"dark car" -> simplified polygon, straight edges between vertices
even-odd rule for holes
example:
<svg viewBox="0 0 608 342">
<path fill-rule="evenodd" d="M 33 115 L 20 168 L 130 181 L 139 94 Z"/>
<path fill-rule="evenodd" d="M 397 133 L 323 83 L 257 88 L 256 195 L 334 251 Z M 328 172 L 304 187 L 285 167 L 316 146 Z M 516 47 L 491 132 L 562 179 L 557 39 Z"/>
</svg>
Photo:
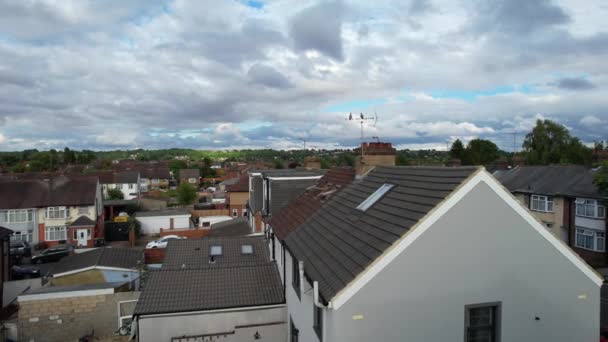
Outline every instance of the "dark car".
<svg viewBox="0 0 608 342">
<path fill-rule="evenodd" d="M 31 248 L 30 244 L 26 241 L 11 241 L 10 244 L 10 252 L 12 255 L 16 255 L 28 257 L 31 256 Z"/>
<path fill-rule="evenodd" d="M 14 280 L 32 278 L 36 278 L 40 277 L 40 271 L 37 267 L 31 266 L 20 266 L 14 265 L 11 269 L 12 279 Z"/>
<path fill-rule="evenodd" d="M 55 262 L 67 256 L 72 252 L 73 248 L 70 246 L 63 246 L 59 247 L 54 247 L 43 250 L 40 254 L 33 256 L 31 260 L 32 264 L 37 264 L 51 262 Z"/>
</svg>

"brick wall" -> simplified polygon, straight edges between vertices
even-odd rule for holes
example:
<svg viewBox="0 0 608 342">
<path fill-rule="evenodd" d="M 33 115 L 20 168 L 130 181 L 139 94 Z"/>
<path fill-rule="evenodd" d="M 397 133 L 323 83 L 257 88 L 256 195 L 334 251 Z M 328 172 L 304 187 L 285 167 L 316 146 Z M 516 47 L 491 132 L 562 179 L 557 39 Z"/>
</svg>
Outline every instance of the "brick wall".
<svg viewBox="0 0 608 342">
<path fill-rule="evenodd" d="M 165 254 L 165 249 L 163 248 L 156 248 L 152 249 L 145 249 L 144 252 L 144 259 L 146 264 L 160 264 L 163 262 Z"/>
<path fill-rule="evenodd" d="M 129 300 L 138 299 L 140 292 L 121 292 L 112 294 L 49 299 L 25 301 L 20 301 L 18 314 L 19 328 L 19 340 L 26 341 L 69 341 L 76 340 L 94 330 L 96 337 L 106 337 L 113 336 L 118 327 L 118 302 Z"/>
</svg>

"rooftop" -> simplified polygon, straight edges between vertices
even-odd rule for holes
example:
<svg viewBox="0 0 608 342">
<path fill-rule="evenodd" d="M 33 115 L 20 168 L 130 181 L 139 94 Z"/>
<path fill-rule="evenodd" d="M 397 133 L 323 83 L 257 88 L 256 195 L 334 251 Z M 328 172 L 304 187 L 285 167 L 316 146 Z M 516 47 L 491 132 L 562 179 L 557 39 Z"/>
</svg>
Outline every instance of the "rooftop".
<svg viewBox="0 0 608 342">
<path fill-rule="evenodd" d="M 212 268 L 159 270 L 149 272 L 145 287 L 138 301 L 134 314 L 137 315 L 197 311 L 280 304 L 284 303 L 283 288 L 275 262 L 269 262 L 261 265 Z"/>
<path fill-rule="evenodd" d="M 81 177 L 60 176 L 47 180 L 0 180 L 0 209 L 15 209 L 36 208 L 52 206 L 71 206 L 92 205 L 95 203 L 97 192 L 97 179 L 90 177 Z"/>
<path fill-rule="evenodd" d="M 532 193 L 557 196 L 567 196 L 597 198 L 606 198 L 593 183 L 593 180 L 596 169 L 592 169 L 579 165 L 551 165 L 547 166 L 519 166 L 509 170 L 504 170 L 496 171 L 494 175 L 509 191 L 514 192 Z"/>
<path fill-rule="evenodd" d="M 216 223 L 211 225 L 211 230 L 209 236 L 212 237 L 243 236 L 247 235 L 251 233 L 251 228 L 248 222 L 246 217 L 237 218 Z"/>
<path fill-rule="evenodd" d="M 134 215 L 137 217 L 146 217 L 167 216 L 168 216 L 191 215 L 189 210 L 182 208 L 178 209 L 157 210 L 153 211 L 144 211 L 136 212 Z"/>
<path fill-rule="evenodd" d="M 479 168 L 475 167 L 391 167 L 381 166 L 374 169 L 361 180 L 353 183 L 333 196 L 307 220 L 287 237 L 285 243 L 297 259 L 304 262 L 305 272 L 310 279 L 318 281 L 320 294 L 328 302 L 413 226 L 421 220 Z M 386 183 L 394 185 L 385 194 L 375 199 L 368 209 L 363 211 L 356 208 Z"/>
<path fill-rule="evenodd" d="M 78 254 L 74 254 L 64 258 L 53 266 L 50 271 L 51 276 L 67 272 L 75 271 L 90 267 L 108 267 L 128 269 L 136 269 L 143 260 L 143 252 L 137 250 L 122 248 L 117 248 L 106 247 L 102 248 L 97 248 L 93 250 Z"/>
</svg>

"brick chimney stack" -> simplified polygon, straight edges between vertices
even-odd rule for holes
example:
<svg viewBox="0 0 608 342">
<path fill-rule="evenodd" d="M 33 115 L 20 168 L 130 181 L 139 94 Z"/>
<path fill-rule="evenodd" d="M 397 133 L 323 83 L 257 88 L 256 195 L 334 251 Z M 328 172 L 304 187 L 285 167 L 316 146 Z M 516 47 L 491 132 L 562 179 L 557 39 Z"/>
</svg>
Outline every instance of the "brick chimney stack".
<svg viewBox="0 0 608 342">
<path fill-rule="evenodd" d="M 354 151 L 357 155 L 355 162 L 355 168 L 357 176 L 361 176 L 364 175 L 374 167 L 377 166 L 395 166 L 396 158 L 396 149 L 392 147 L 392 143 L 382 142 L 363 142 L 360 147 L 355 149 Z"/>
</svg>

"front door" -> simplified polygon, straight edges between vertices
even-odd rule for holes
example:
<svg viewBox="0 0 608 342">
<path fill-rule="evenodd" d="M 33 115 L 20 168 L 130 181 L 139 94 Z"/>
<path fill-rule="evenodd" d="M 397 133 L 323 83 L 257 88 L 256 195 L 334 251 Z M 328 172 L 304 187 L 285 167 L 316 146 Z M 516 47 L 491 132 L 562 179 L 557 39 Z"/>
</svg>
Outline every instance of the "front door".
<svg viewBox="0 0 608 342">
<path fill-rule="evenodd" d="M 87 246 L 87 229 L 77 229 L 77 240 L 78 246 Z"/>
</svg>

